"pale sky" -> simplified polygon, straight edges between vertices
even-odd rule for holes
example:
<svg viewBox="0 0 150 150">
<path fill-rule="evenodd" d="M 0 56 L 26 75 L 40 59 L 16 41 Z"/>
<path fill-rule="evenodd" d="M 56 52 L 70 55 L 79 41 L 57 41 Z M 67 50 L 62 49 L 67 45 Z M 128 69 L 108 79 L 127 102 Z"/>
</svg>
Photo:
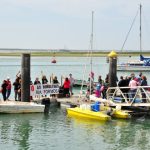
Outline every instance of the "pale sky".
<svg viewBox="0 0 150 150">
<path fill-rule="evenodd" d="M 70 49 L 74 49 L 85 50 L 89 49 L 90 42 L 91 26 L 91 12 L 94 11 L 94 36 L 93 49 L 100 49 L 106 50 L 110 49 L 117 50 L 121 49 L 126 36 L 130 28 L 137 11 L 141 2 L 142 6 L 142 46 L 144 50 L 150 50 L 150 0 L 0 0 L 0 48 L 14 48 L 37 49 L 64 49 L 62 48 Z M 124 50 L 131 50 L 129 49 L 138 50 L 139 48 L 139 16 L 137 18 L 128 39 L 125 45 Z"/>
</svg>

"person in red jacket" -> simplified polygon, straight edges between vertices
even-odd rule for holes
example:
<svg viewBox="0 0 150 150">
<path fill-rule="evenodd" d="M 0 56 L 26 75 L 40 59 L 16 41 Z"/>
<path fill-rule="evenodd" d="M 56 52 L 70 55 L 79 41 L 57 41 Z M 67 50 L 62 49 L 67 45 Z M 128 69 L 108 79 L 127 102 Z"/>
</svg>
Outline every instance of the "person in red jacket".
<svg viewBox="0 0 150 150">
<path fill-rule="evenodd" d="M 70 95 L 69 90 L 70 86 L 70 82 L 68 78 L 66 77 L 63 85 L 64 91 L 64 95 L 65 97 L 69 97 Z"/>
</svg>

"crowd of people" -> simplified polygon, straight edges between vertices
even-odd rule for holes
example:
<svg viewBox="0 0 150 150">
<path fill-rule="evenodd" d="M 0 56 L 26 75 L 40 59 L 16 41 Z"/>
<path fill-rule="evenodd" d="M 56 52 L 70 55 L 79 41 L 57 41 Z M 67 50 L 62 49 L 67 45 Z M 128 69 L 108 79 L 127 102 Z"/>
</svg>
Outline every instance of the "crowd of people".
<svg viewBox="0 0 150 150">
<path fill-rule="evenodd" d="M 129 99 L 135 98 L 134 97 L 136 93 L 138 85 L 139 86 L 148 86 L 147 77 L 140 72 L 141 73 L 137 76 L 135 76 L 134 72 L 133 74 L 132 72 L 130 76 L 120 76 L 120 77 L 119 81 L 116 77 L 116 80 L 115 78 L 117 86 L 122 87 L 129 87 L 127 88 L 123 88 L 121 89 L 122 93 L 125 93 L 125 96 Z M 106 92 L 109 86 L 109 75 L 107 74 L 105 79 L 104 81 L 100 75 L 98 78 L 98 82 L 96 86 L 94 91 L 96 96 L 97 97 L 101 97 L 105 99 L 106 97 Z M 143 100 L 143 102 L 146 97 L 145 92 L 143 91 L 141 91 Z"/>
<path fill-rule="evenodd" d="M 12 88 L 14 89 L 14 97 L 15 101 L 21 101 L 21 76 L 20 71 L 16 76 L 16 78 L 14 82 L 12 84 L 10 79 L 8 76 L 7 79 L 3 80 L 3 83 L 1 85 L 1 91 L 3 98 L 4 101 L 9 100 L 9 98 L 11 94 Z M 63 96 L 66 97 L 71 97 L 69 96 L 73 95 L 73 90 L 74 80 L 75 82 L 74 78 L 73 78 L 71 73 L 70 72 L 69 77 L 64 78 L 64 82 L 63 85 L 60 85 L 59 80 L 58 82 L 57 76 L 51 77 L 52 81 L 50 81 L 50 83 L 55 84 L 59 84 L 63 89 Z M 30 81 L 30 85 L 44 84 L 48 84 L 49 83 L 47 77 L 44 75 L 42 75 L 41 83 L 38 77 L 36 77 L 34 82 Z M 55 94 L 51 95 L 54 96 L 55 96 Z"/>
<path fill-rule="evenodd" d="M 120 76 L 120 77 L 119 81 L 118 78 L 115 79 L 118 87 L 130 87 L 126 89 L 126 88 L 121 89 L 123 93 L 129 93 L 131 94 L 126 94 L 127 97 L 133 98 L 136 92 L 137 88 L 137 86 L 146 86 L 148 85 L 146 76 L 144 76 L 141 72 L 137 78 L 134 73 L 130 73 L 132 74 L 129 76 Z M 89 76 L 87 86 L 87 96 L 89 96 L 91 94 L 95 93 L 96 97 L 101 97 L 104 99 L 106 99 L 106 92 L 109 86 L 109 74 L 107 74 L 104 80 L 103 80 L 101 75 L 99 75 L 96 83 L 95 85 L 94 78 L 94 73 L 91 73 Z M 16 77 L 15 82 L 14 80 L 13 84 L 8 76 L 6 80 L 3 80 L 3 82 L 1 86 L 1 91 L 3 98 L 4 101 L 9 100 L 9 98 L 11 94 L 12 86 L 14 87 L 14 97 L 15 101 L 21 101 L 21 74 L 17 74 Z M 73 86 L 75 82 L 75 80 L 72 75 L 70 72 L 69 77 L 65 77 L 64 80 L 63 84 L 61 86 L 57 78 L 57 76 L 55 76 L 50 79 L 50 83 L 55 84 L 59 84 L 61 91 L 63 95 L 63 97 L 69 97 L 73 95 Z M 41 81 L 40 81 L 38 77 L 36 77 L 34 82 L 30 81 L 30 85 L 44 84 L 48 84 L 49 82 L 46 76 L 44 75 L 43 74 Z M 145 98 L 146 96 L 143 91 L 142 97 Z M 51 95 L 54 96 L 56 95 Z"/>
</svg>

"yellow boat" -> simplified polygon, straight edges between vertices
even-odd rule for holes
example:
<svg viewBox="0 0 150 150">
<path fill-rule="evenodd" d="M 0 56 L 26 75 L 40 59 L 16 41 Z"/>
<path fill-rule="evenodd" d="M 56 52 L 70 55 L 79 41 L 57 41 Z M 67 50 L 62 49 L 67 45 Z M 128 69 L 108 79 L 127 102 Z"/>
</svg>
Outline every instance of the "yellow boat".
<svg viewBox="0 0 150 150">
<path fill-rule="evenodd" d="M 109 111 L 110 109 L 110 113 L 112 117 L 122 119 L 127 119 L 131 117 L 129 113 L 127 111 L 119 109 L 113 108 L 106 106 L 101 106 L 103 107 L 99 106 L 101 107 L 100 110 L 103 111 Z"/>
<path fill-rule="evenodd" d="M 107 121 L 111 119 L 111 117 L 107 115 L 104 111 L 100 111 L 96 112 L 88 109 L 83 109 L 79 107 L 74 107 L 76 108 L 67 108 L 67 112 L 69 116 L 75 116 L 81 118 L 81 117 L 84 118 L 96 120 Z"/>
<path fill-rule="evenodd" d="M 129 113 L 125 111 L 121 110 L 115 110 L 114 108 L 114 111 L 112 115 L 113 117 L 123 119 L 127 119 L 131 117 Z"/>
</svg>

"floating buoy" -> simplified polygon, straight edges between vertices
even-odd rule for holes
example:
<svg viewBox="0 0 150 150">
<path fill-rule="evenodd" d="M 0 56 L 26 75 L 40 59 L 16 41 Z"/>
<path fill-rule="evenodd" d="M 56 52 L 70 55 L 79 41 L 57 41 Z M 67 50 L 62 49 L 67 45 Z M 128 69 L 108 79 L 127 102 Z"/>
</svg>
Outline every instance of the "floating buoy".
<svg viewBox="0 0 150 150">
<path fill-rule="evenodd" d="M 52 63 L 56 63 L 56 60 L 54 59 L 50 62 Z"/>
</svg>

